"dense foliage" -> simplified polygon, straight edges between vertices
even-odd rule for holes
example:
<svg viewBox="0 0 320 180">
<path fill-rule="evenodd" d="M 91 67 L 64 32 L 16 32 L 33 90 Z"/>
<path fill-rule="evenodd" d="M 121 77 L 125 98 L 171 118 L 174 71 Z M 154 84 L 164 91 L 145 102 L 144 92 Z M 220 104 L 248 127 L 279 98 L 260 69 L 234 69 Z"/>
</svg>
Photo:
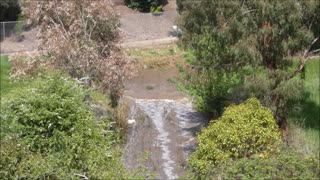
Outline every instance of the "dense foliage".
<svg viewBox="0 0 320 180">
<path fill-rule="evenodd" d="M 91 179 L 110 179 L 117 177 L 124 179 L 129 177 L 129 173 L 120 160 L 120 151 L 117 147 L 118 139 L 118 133 L 109 125 L 110 116 L 105 116 L 98 121 L 89 107 L 88 101 L 86 101 L 86 91 L 79 85 L 69 78 L 61 77 L 61 74 L 42 77 L 36 80 L 29 88 L 25 88 L 20 91 L 12 92 L 10 96 L 2 97 L 1 106 L 1 145 L 0 168 L 0 177 L 10 179 L 22 178 L 33 179 L 73 179 L 87 177 Z"/>
<path fill-rule="evenodd" d="M 117 15 L 110 0 L 93 1 L 89 0 L 69 0 L 39 1 L 27 0 L 23 9 L 24 14 L 28 19 L 29 23 L 39 27 L 39 37 L 40 44 L 39 49 L 44 53 L 48 54 L 54 65 L 58 68 L 67 72 L 73 77 L 85 81 L 88 86 L 95 86 L 108 93 L 111 97 L 113 105 L 116 105 L 118 100 L 122 93 L 124 78 L 130 74 L 130 62 L 123 57 L 119 49 L 116 45 L 119 39 L 119 33 L 118 28 L 119 24 L 119 20 Z"/>
<path fill-rule="evenodd" d="M 207 0 L 200 1 L 180 0 L 178 5 L 181 16 L 180 21 L 180 28 L 182 32 L 181 43 L 186 49 L 191 49 L 192 58 L 188 61 L 189 66 L 184 68 L 185 78 L 184 84 L 187 90 L 196 97 L 197 103 L 200 107 L 199 109 L 210 115 L 221 115 L 222 107 L 227 106 L 230 102 L 241 101 L 249 97 L 252 92 L 267 106 L 272 110 L 280 127 L 286 128 L 288 111 L 292 102 L 303 98 L 303 80 L 296 78 L 299 73 L 304 71 L 304 64 L 316 53 L 311 49 L 319 39 L 319 34 L 313 28 L 318 20 L 319 16 L 315 8 L 304 8 L 313 3 L 314 7 L 318 7 L 319 1 L 309 1 L 289 0 L 279 1 L 273 0 L 267 1 L 263 0 L 251 1 Z M 298 65 L 294 65 L 293 59 L 294 55 L 300 61 Z M 307 23 L 306 16 L 314 21 Z"/>
<path fill-rule="evenodd" d="M 126 5 L 130 8 L 137 10 L 141 12 L 148 12 L 152 9 L 150 8 L 158 7 L 160 5 L 160 1 L 158 0 L 124 0 Z"/>
<path fill-rule="evenodd" d="M 282 150 L 272 155 L 267 158 L 263 158 L 256 156 L 249 158 L 243 158 L 236 161 L 230 161 L 226 163 L 222 164 L 217 167 L 212 167 L 212 168 L 207 176 L 216 179 L 276 179 L 318 179 L 320 171 L 318 161 L 317 159 L 310 157 L 303 157 L 302 155 L 287 147 L 284 147 Z"/>
<path fill-rule="evenodd" d="M 231 159 L 236 159 L 250 157 L 254 155 L 258 155 L 262 157 L 267 157 L 270 153 L 275 151 L 280 143 L 281 139 L 280 133 L 274 119 L 271 111 L 261 105 L 257 99 L 251 98 L 244 103 L 239 105 L 235 105 L 228 107 L 220 118 L 216 121 L 212 121 L 208 127 L 202 130 L 198 137 L 199 144 L 198 148 L 189 160 L 189 164 L 193 172 L 201 177 L 206 175 L 210 168 L 227 161 Z"/>
<path fill-rule="evenodd" d="M 315 35 L 320 35 L 320 5 L 319 1 L 315 1 L 315 0 L 308 1 L 300 0 L 300 2 L 301 2 L 304 14 L 303 15 L 305 24 L 312 30 Z M 318 40 L 311 48 L 311 49 L 316 50 L 320 48 L 320 40 Z"/>
<path fill-rule="evenodd" d="M 0 3 L 0 10 L 1 8 L 0 15 L 0 22 L 5 21 L 15 21 L 17 20 L 19 15 L 21 11 L 20 6 L 18 0 L 1 0 Z"/>
</svg>

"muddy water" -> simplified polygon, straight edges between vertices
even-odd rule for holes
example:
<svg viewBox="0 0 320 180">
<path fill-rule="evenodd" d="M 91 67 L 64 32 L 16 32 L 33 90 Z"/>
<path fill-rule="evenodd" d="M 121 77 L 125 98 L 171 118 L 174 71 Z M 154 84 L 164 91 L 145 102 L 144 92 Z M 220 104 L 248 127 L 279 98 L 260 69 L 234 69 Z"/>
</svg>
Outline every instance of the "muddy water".
<svg viewBox="0 0 320 180">
<path fill-rule="evenodd" d="M 130 106 L 130 110 L 129 119 L 136 121 L 130 125 L 127 144 L 125 148 L 125 161 L 128 167 L 135 169 L 142 165 L 149 168 L 150 173 L 155 174 L 157 179 L 175 179 L 185 175 L 185 168 L 186 160 L 190 154 L 195 150 L 196 144 L 196 140 L 195 135 L 207 122 L 203 116 L 194 110 L 189 100 L 181 93 L 177 91 L 175 85 L 168 81 L 176 76 L 177 72 L 173 69 L 151 70 L 143 70 L 136 78 L 132 79 L 126 83 L 126 99 Z M 150 86 L 154 88 L 145 88 Z"/>
<path fill-rule="evenodd" d="M 128 96 L 141 99 L 180 99 L 184 97 L 184 94 L 178 91 L 174 82 L 179 72 L 173 67 L 169 68 L 159 69 L 145 69 L 140 71 L 137 76 L 129 80 L 125 80 L 125 95 Z"/>
</svg>

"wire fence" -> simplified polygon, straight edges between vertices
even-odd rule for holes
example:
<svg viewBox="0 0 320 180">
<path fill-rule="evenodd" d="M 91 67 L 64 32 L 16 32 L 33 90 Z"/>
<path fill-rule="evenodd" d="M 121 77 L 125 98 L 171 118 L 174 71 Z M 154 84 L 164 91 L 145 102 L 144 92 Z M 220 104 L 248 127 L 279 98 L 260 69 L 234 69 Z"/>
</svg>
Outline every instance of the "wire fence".
<svg viewBox="0 0 320 180">
<path fill-rule="evenodd" d="M 0 36 L 1 44 L 0 48 L 1 54 L 6 54 L 18 52 L 34 51 L 37 47 L 36 36 L 37 31 L 36 29 L 32 29 L 23 21 L 7 21 L 5 22 L 0 22 Z"/>
</svg>

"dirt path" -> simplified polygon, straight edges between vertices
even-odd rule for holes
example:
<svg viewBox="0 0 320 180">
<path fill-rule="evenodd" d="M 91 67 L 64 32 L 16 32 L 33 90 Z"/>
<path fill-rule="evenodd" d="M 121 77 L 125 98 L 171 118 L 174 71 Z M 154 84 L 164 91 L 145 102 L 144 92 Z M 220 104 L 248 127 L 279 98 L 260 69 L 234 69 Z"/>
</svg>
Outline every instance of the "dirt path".
<svg viewBox="0 0 320 180">
<path fill-rule="evenodd" d="M 140 165 L 144 165 L 149 168 L 150 172 L 156 175 L 156 179 L 176 179 L 185 175 L 185 167 L 187 158 L 194 150 L 196 146 L 195 134 L 207 123 L 206 119 L 199 113 L 193 109 L 192 104 L 182 93 L 176 90 L 176 86 L 170 80 L 177 76 L 177 70 L 174 68 L 169 68 L 165 69 L 156 69 L 158 70 L 147 69 L 140 71 L 138 76 L 126 82 L 125 96 L 130 106 L 129 120 L 136 120 L 129 128 L 128 143 L 124 151 L 126 156 L 125 161 L 128 166 L 135 169 Z"/>
</svg>

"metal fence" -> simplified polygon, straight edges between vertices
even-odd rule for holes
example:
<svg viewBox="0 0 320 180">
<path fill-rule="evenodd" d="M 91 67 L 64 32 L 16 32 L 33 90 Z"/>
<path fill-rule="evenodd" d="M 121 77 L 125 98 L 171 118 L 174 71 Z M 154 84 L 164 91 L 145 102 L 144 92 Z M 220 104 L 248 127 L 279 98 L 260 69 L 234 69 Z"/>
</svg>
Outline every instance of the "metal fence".
<svg viewBox="0 0 320 180">
<path fill-rule="evenodd" d="M 36 29 L 32 29 L 23 21 L 8 21 L 6 22 L 0 22 L 0 36 L 1 44 L 0 48 L 1 54 L 5 54 L 19 52 L 32 51 L 36 49 L 37 48 L 36 37 Z"/>
</svg>

